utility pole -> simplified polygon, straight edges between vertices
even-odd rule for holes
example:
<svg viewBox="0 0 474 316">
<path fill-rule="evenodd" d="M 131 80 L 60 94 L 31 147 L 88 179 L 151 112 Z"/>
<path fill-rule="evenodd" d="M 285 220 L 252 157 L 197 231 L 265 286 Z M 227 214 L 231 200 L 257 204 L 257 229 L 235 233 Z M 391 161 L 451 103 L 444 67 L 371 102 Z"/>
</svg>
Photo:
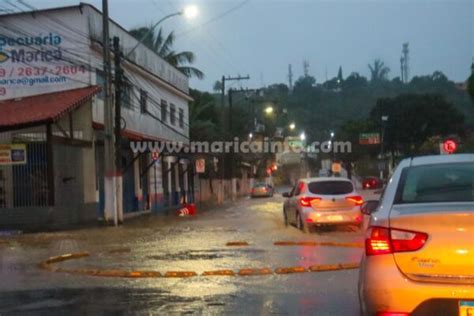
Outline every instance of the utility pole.
<svg viewBox="0 0 474 316">
<path fill-rule="evenodd" d="M 303 63 L 303 69 L 304 77 L 308 77 L 309 75 L 309 62 L 306 60 L 304 60 Z"/>
<path fill-rule="evenodd" d="M 290 94 L 293 88 L 293 77 L 292 66 L 290 63 L 288 66 L 288 76 L 289 84 L 289 88 Z"/>
<path fill-rule="evenodd" d="M 408 83 L 409 73 L 409 47 L 408 49 L 409 44 L 408 41 L 407 43 L 403 43 L 402 55 L 403 63 L 402 67 L 403 71 L 402 76 L 402 80 L 404 83 Z"/>
<path fill-rule="evenodd" d="M 115 143 L 115 160 L 116 174 L 115 172 L 117 206 L 118 222 L 123 222 L 123 205 L 122 168 L 121 139 L 121 115 L 122 101 L 123 81 L 122 56 L 122 52 L 120 48 L 120 38 L 114 35 L 113 42 L 114 64 L 114 71 L 115 105 L 114 129 Z"/>
<path fill-rule="evenodd" d="M 103 32 L 102 36 L 103 48 L 104 80 L 104 148 L 104 190 L 105 194 L 104 217 L 105 221 L 108 222 L 112 219 L 115 226 L 118 226 L 118 207 L 116 191 L 115 173 L 116 169 L 114 156 L 115 152 L 113 129 L 113 117 L 111 75 L 111 65 L 109 29 L 109 19 L 108 0 L 102 0 L 102 20 Z"/>
<path fill-rule="evenodd" d="M 250 79 L 249 75 L 244 77 L 240 76 L 233 77 L 227 76 L 229 77 L 222 76 L 221 91 L 221 111 L 222 109 L 221 118 L 222 126 L 223 130 L 223 134 L 225 134 L 226 128 L 228 132 L 230 138 L 232 135 L 230 128 L 231 124 L 228 124 L 227 128 L 225 122 L 226 122 L 225 115 L 225 81 L 233 81 L 248 80 Z M 224 203 L 224 187 L 225 171 L 224 173 L 225 165 L 225 153 L 222 154 L 221 161 L 220 175 L 221 181 L 221 185 L 219 186 L 220 194 L 218 194 L 218 203 Z M 236 191 L 236 181 L 235 176 L 232 172 L 231 176 L 232 178 L 232 197 L 234 198 Z M 229 107 L 229 123 L 231 119 L 232 119 L 230 109 Z M 228 97 L 231 103 L 231 96 Z M 233 161 L 231 161 L 231 162 L 233 166 Z"/>
</svg>

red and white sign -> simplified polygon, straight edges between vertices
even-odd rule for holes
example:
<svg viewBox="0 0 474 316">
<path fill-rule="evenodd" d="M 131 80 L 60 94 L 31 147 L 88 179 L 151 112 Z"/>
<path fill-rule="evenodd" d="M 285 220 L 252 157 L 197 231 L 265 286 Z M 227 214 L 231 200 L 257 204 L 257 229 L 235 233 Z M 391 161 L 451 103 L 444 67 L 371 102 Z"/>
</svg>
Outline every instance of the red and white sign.
<svg viewBox="0 0 474 316">
<path fill-rule="evenodd" d="M 450 139 L 449 139 L 440 144 L 440 153 L 443 154 L 451 154 L 455 152 L 457 148 L 457 144 L 454 140 Z"/>
</svg>

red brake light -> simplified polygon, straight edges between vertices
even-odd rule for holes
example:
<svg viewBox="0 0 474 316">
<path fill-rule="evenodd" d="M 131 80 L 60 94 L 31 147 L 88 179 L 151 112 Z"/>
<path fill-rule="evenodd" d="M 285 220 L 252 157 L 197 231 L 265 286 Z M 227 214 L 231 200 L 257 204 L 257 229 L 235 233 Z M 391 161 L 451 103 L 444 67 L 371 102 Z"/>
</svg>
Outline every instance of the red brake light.
<svg viewBox="0 0 474 316">
<path fill-rule="evenodd" d="M 312 201 L 320 201 L 321 199 L 322 198 L 314 197 L 301 197 L 299 201 L 301 206 L 311 206 Z"/>
<path fill-rule="evenodd" d="M 404 230 L 373 226 L 368 229 L 367 233 L 367 237 L 365 241 L 366 255 L 374 255 L 413 251 L 421 249 L 425 243 L 428 237 L 427 233 L 416 232 Z"/>
<path fill-rule="evenodd" d="M 370 227 L 367 231 L 367 237 L 365 241 L 366 255 L 372 255 L 387 254 L 392 253 L 392 250 L 390 242 L 390 233 L 388 228 L 378 227 Z"/>
<path fill-rule="evenodd" d="M 350 197 L 346 197 L 346 200 L 354 203 L 354 204 L 359 206 L 363 204 L 364 202 L 362 197 L 360 196 L 348 196 Z"/>
</svg>

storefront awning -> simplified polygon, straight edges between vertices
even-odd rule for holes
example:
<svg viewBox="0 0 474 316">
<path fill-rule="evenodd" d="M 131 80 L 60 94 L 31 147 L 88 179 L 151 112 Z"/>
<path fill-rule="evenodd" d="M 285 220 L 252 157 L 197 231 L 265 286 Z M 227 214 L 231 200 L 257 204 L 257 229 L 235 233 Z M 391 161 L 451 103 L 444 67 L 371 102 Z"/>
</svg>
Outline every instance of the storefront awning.
<svg viewBox="0 0 474 316">
<path fill-rule="evenodd" d="M 13 99 L 0 101 L 0 130 L 8 130 L 24 128 L 34 126 L 56 122 L 64 115 L 72 111 L 91 99 L 94 95 L 100 91 L 100 86 L 88 86 L 90 87 L 81 88 L 26 97 L 18 99 Z"/>
</svg>

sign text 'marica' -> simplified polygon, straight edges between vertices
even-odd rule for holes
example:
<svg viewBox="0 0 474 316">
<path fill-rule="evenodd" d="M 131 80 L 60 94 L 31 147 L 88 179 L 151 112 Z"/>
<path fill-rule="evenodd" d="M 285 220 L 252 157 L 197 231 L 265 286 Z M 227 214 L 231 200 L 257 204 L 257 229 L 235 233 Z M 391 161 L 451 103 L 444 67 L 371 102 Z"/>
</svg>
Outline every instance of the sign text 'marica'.
<svg viewBox="0 0 474 316">
<path fill-rule="evenodd" d="M 49 61 L 62 59 L 62 52 L 59 46 L 61 44 L 62 40 L 61 36 L 50 32 L 48 35 L 42 36 L 32 36 L 16 37 L 0 36 L 0 52 L 4 51 L 7 46 L 12 48 L 5 50 L 10 53 L 10 61 L 13 63 L 18 63 L 43 61 L 49 62 Z M 33 50 L 23 48 L 22 46 L 29 48 L 33 48 Z M 39 46 L 39 48 L 34 48 Z M 20 48 L 13 48 L 18 47 Z"/>
</svg>

